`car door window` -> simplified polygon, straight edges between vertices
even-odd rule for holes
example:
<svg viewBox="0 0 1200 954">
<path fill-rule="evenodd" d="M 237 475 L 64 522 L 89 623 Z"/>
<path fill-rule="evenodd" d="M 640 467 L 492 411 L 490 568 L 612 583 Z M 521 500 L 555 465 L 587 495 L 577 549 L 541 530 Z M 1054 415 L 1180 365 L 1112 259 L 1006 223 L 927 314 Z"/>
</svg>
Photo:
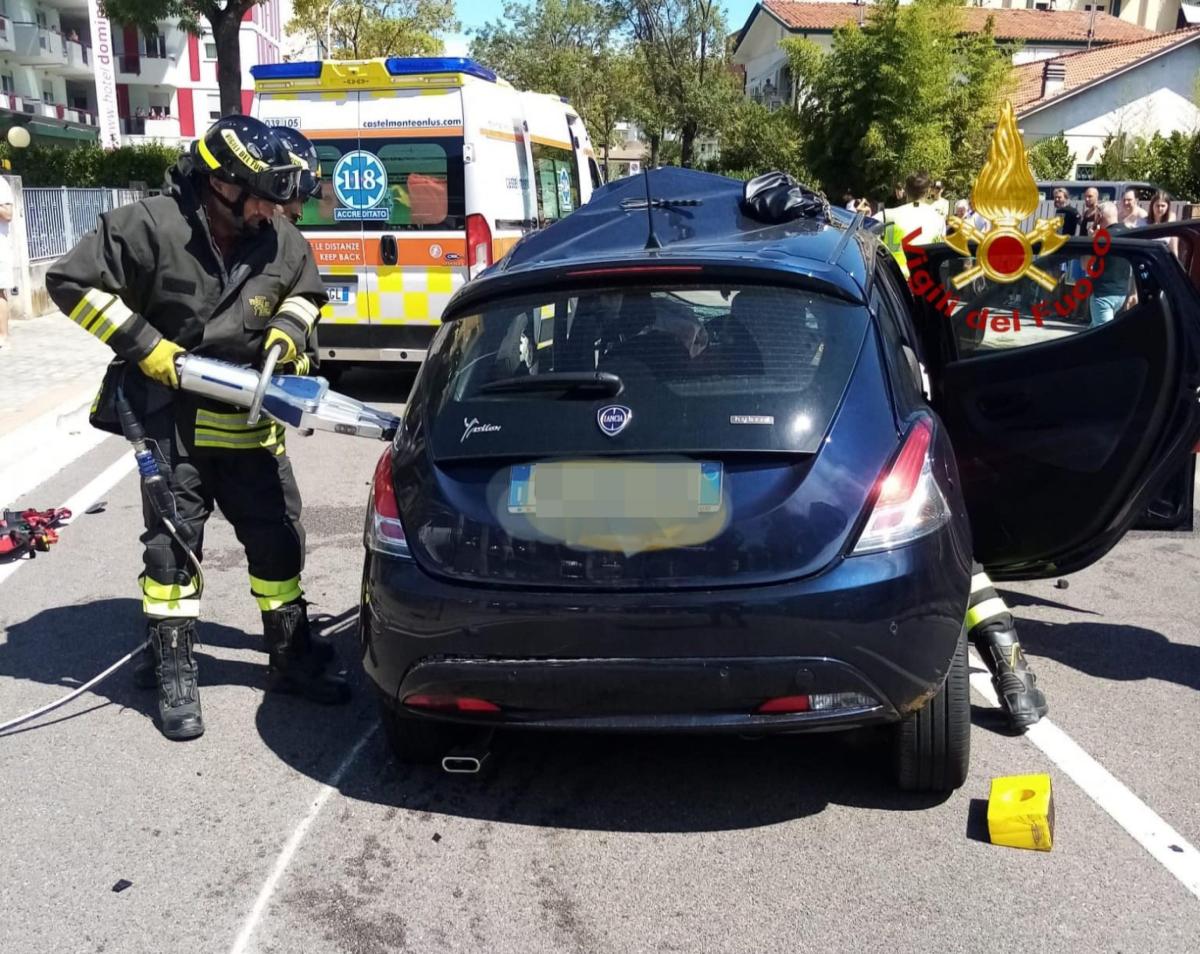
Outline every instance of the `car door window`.
<svg viewBox="0 0 1200 954">
<path fill-rule="evenodd" d="M 953 325 L 953 342 L 959 359 L 975 354 L 1035 346 L 1063 338 L 1097 332 L 1113 322 L 1135 318 L 1146 294 L 1139 277 L 1139 265 L 1135 255 L 1108 247 L 1102 256 L 1080 243 L 1079 249 L 1038 258 L 1034 263 L 1040 273 L 1036 279 L 1029 274 L 1012 283 L 995 282 L 984 275 L 974 258 L 956 256 L 940 262 L 936 282 L 949 293 L 938 309 Z M 956 289 L 955 284 L 965 278 L 967 283 Z"/>
<path fill-rule="evenodd" d="M 909 410 L 919 407 L 924 403 L 923 388 L 917 355 L 911 330 L 906 331 L 895 293 L 885 285 L 882 269 L 870 296 L 869 306 L 879 325 L 889 374 L 895 383 L 902 415 Z"/>
</svg>

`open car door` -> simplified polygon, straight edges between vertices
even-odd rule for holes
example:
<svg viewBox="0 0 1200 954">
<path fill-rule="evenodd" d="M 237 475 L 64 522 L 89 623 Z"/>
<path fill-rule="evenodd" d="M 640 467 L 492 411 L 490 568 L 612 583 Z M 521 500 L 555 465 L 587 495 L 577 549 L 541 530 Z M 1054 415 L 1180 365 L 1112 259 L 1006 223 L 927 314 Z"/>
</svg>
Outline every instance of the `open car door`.
<svg viewBox="0 0 1200 954">
<path fill-rule="evenodd" d="M 926 246 L 927 261 L 912 268 L 915 299 L 932 385 L 931 401 L 951 435 L 973 531 L 975 556 L 996 579 L 1028 579 L 1067 574 L 1091 565 L 1112 548 L 1187 465 L 1200 434 L 1200 296 L 1168 246 L 1139 231 L 1138 240 L 1115 235 L 1110 244 L 1075 238 L 1015 282 L 996 282 L 983 275 L 963 276 L 978 263 L 944 245 Z M 1016 271 L 1020 261 L 1015 238 L 993 264 Z M 1190 245 L 1200 237 L 1199 223 L 1171 234 Z M 953 278 L 971 278 L 956 291 Z"/>
</svg>

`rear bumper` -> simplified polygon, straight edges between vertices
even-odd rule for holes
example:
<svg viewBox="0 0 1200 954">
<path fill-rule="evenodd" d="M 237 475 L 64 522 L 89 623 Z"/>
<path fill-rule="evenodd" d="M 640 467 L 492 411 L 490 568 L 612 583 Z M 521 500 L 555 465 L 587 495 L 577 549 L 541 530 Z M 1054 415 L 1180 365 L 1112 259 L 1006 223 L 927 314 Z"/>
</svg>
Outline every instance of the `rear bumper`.
<svg viewBox="0 0 1200 954">
<path fill-rule="evenodd" d="M 500 714 L 448 715 L 403 707 L 407 713 L 452 721 L 546 728 L 764 732 L 846 727 L 895 720 L 920 707 L 942 685 L 961 631 L 970 582 L 971 559 L 956 520 L 936 535 L 892 552 L 844 559 L 819 577 L 771 586 L 645 593 L 572 593 L 505 590 L 448 583 L 425 574 L 413 562 L 367 555 L 361 623 L 364 669 L 393 707 L 413 693 L 480 697 L 501 706 Z M 754 709 L 772 697 L 842 692 L 867 693 L 878 703 L 850 709 L 755 716 Z"/>
<path fill-rule="evenodd" d="M 837 661 L 819 657 L 715 658 L 697 659 L 426 659 L 415 664 L 402 681 L 398 700 L 423 692 L 503 701 L 501 721 L 506 725 L 545 729 L 699 732 L 795 731 L 893 721 L 900 717 L 878 688 L 861 673 Z M 754 710 L 766 699 L 818 692 L 852 692 L 872 697 L 874 702 L 832 710 L 779 714 L 756 714 Z M 498 721 L 487 716 L 470 718 L 473 723 Z"/>
<path fill-rule="evenodd" d="M 430 344 L 439 324 L 379 325 L 365 322 L 352 324 L 321 324 L 318 329 L 317 346 L 319 360 L 353 362 L 420 362 L 424 360 Z"/>
</svg>

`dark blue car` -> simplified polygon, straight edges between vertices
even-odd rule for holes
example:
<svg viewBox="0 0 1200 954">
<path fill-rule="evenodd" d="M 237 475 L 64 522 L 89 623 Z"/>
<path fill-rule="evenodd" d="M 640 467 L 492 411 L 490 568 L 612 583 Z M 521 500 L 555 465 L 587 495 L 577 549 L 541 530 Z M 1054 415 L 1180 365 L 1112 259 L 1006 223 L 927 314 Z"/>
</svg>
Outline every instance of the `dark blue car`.
<svg viewBox="0 0 1200 954">
<path fill-rule="evenodd" d="M 567 220 L 522 241 L 505 259 L 455 296 L 414 386 L 397 438 L 378 463 L 368 517 L 361 625 L 364 667 L 378 689 L 390 742 L 401 760 L 435 759 L 480 729 L 508 728 L 761 734 L 894 723 L 897 776 L 904 787 L 943 790 L 960 786 L 968 770 L 970 713 L 964 619 L 974 558 L 998 580 L 1066 574 L 1097 560 L 1163 492 L 1196 442 L 1200 301 L 1163 243 L 1114 242 L 1106 260 L 1127 262 L 1131 296 L 1117 319 L 1095 329 L 1075 318 L 1029 322 L 1017 344 L 987 321 L 999 312 L 1018 320 L 1045 291 L 969 283 L 954 301 L 914 299 L 894 260 L 860 221 L 815 199 L 750 215 L 740 181 L 666 168 L 609 185 Z M 1091 249 L 1080 239 L 1042 266 L 1067 284 Z M 925 265 L 940 288 L 969 264 L 941 246 Z M 972 295 L 993 311 L 978 326 Z"/>
</svg>

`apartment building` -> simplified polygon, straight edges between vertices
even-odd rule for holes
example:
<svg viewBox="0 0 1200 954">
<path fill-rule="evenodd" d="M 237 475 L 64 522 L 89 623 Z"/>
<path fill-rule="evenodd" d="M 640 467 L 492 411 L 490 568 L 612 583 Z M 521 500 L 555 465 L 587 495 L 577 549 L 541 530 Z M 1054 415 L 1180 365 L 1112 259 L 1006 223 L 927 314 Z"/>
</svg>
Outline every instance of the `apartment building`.
<svg viewBox="0 0 1200 954">
<path fill-rule="evenodd" d="M 116 51 L 116 91 L 123 142 L 156 140 L 174 142 L 190 140 L 220 116 L 219 89 L 216 76 L 216 45 L 210 31 L 198 36 L 188 34 L 175 23 L 162 23 L 158 32 L 149 36 L 133 27 L 113 28 Z M 254 65 L 280 62 L 281 23 L 280 0 L 269 0 L 250 9 L 241 28 L 242 106 L 248 113 L 253 92 L 253 80 L 248 69 Z"/>
<path fill-rule="evenodd" d="M 35 138 L 57 141 L 97 138 L 97 125 L 89 20 L 86 0 L 62 0 L 58 2 L 27 0 L 0 0 L 0 124 L 6 127 L 18 121 L 29 128 Z"/>
<path fill-rule="evenodd" d="M 26 125 L 35 141 L 97 140 L 99 131 L 96 61 L 88 0 L 0 0 L 0 135 L 14 124 Z M 172 144 L 192 139 L 220 114 L 216 66 L 216 48 L 211 32 L 189 36 L 176 21 L 165 21 L 152 33 L 113 23 L 108 26 L 112 38 L 115 91 L 122 144 L 156 140 Z M 253 88 L 250 66 L 280 61 L 281 23 L 280 0 L 267 0 L 247 13 L 240 32 L 243 107 L 248 110 Z"/>
</svg>

